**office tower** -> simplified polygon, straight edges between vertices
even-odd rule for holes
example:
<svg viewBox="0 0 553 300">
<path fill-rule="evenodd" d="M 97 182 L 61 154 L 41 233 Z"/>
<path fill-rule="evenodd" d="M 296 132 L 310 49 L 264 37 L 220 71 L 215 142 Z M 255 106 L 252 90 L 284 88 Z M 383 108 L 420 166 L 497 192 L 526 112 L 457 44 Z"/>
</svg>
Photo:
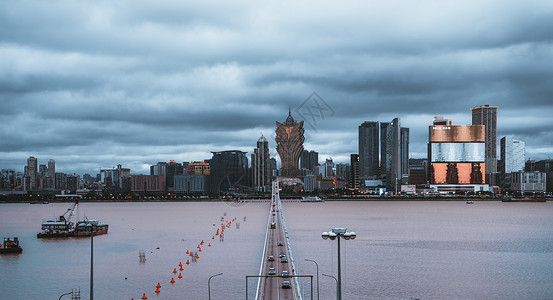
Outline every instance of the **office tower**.
<svg viewBox="0 0 553 300">
<path fill-rule="evenodd" d="M 36 158 L 32 156 L 28 158 L 27 163 L 27 176 L 29 179 L 29 183 L 27 187 L 28 190 L 32 190 L 37 188 L 38 168 L 38 161 Z"/>
<path fill-rule="evenodd" d="M 303 150 L 301 155 L 301 159 L 300 164 L 301 169 L 306 169 L 311 171 L 315 170 L 318 163 L 318 152 L 311 150 L 312 151 L 304 150 Z"/>
<path fill-rule="evenodd" d="M 476 191 L 475 187 L 469 185 L 481 185 L 485 183 L 485 178 L 484 176 L 486 167 L 485 162 L 485 125 L 454 125 L 450 126 L 438 125 L 433 125 L 429 127 L 429 180 L 430 184 L 446 184 L 451 185 L 450 191 L 462 190 L 464 191 L 469 190 Z"/>
<path fill-rule="evenodd" d="M 48 162 L 48 184 L 50 188 L 55 188 L 55 161 L 52 159 L 51 158 Z"/>
<path fill-rule="evenodd" d="M 55 189 L 58 190 L 66 190 L 67 188 L 67 175 L 64 173 L 60 173 L 56 172 L 55 175 L 55 183 L 56 181 Z"/>
<path fill-rule="evenodd" d="M 183 163 L 183 169 L 185 164 L 186 166 L 186 172 L 183 172 L 190 175 L 210 175 L 210 165 L 209 160 L 204 160 L 204 161 L 187 163 L 187 162 Z"/>
<path fill-rule="evenodd" d="M 266 192 L 270 190 L 271 184 L 271 180 L 270 157 L 268 144 L 267 140 L 262 133 L 261 137 L 257 140 L 257 148 L 255 148 L 253 154 L 251 154 L 252 183 L 252 185 L 256 191 Z"/>
<path fill-rule="evenodd" d="M 402 131 L 400 126 L 400 122 L 399 118 L 395 118 L 392 122 L 381 122 L 381 126 L 380 130 L 381 136 L 381 161 L 380 165 L 381 169 L 381 176 L 386 178 L 386 186 L 388 191 L 398 191 L 400 188 L 402 176 L 402 162 L 404 162 L 408 168 L 408 129 L 403 130 L 403 137 L 406 141 L 404 145 L 402 144 L 403 140 L 401 135 Z M 405 147 L 405 155 L 407 155 L 405 160 L 403 160 L 402 151 Z M 404 172 L 408 175 L 408 169 Z"/>
<path fill-rule="evenodd" d="M 350 177 L 350 183 L 349 187 L 355 190 L 359 190 L 359 155 L 357 154 L 351 154 L 350 157 L 350 163 L 351 167 L 350 172 L 351 172 Z"/>
<path fill-rule="evenodd" d="M 521 141 L 513 139 L 511 136 L 505 136 L 500 140 L 501 162 L 499 167 L 499 171 L 504 174 L 513 172 L 522 171 L 524 170 L 525 162 L 525 143 Z"/>
<path fill-rule="evenodd" d="M 234 191 L 246 189 L 249 181 L 248 174 L 248 160 L 245 152 L 237 150 L 230 150 L 228 151 L 212 152 L 212 158 L 210 162 L 211 173 L 210 178 L 210 190 L 217 193 L 223 191 Z"/>
<path fill-rule="evenodd" d="M 406 184 L 408 182 L 409 172 L 410 172 L 409 165 L 409 128 L 405 128 L 403 126 L 400 130 L 400 136 L 401 140 L 400 144 L 401 152 L 401 176 L 402 184 Z"/>
<path fill-rule="evenodd" d="M 296 177 L 298 173 L 298 167 L 299 159 L 303 150 L 304 135 L 303 122 L 295 122 L 289 110 L 289 114 L 284 124 L 276 121 L 276 138 L 277 148 L 276 148 L 281 160 L 281 176 L 286 177 Z"/>
<path fill-rule="evenodd" d="M 492 106 L 487 105 L 479 107 L 472 108 L 472 125 L 485 125 L 485 153 L 486 175 L 497 172 L 497 110 L 498 106 Z"/>
<path fill-rule="evenodd" d="M 270 158 L 270 164 L 271 176 L 274 177 L 278 176 L 277 162 L 275 158 Z"/>
<path fill-rule="evenodd" d="M 372 122 L 366 121 L 359 126 L 359 178 L 375 178 L 378 176 L 379 162 L 379 122 Z"/>
</svg>

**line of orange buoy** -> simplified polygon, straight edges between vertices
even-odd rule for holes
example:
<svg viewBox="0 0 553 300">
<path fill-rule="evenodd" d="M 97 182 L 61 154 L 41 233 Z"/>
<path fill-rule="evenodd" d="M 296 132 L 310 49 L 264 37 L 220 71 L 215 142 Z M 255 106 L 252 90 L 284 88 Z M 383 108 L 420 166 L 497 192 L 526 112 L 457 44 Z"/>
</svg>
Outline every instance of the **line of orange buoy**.
<svg viewBox="0 0 553 300">
<path fill-rule="evenodd" d="M 231 228 L 232 223 L 238 218 L 235 218 L 230 221 L 227 221 L 225 225 L 225 223 L 221 223 L 221 229 L 220 231 L 218 227 L 214 236 L 212 236 L 212 239 L 215 239 L 215 236 L 221 235 L 221 238 L 224 232 L 224 230 L 223 226 L 230 228 Z M 156 290 L 154 291 L 157 295 L 158 294 L 162 291 L 160 290 L 161 286 L 162 285 L 158 282 L 156 286 Z M 202 240 L 201 241 L 197 246 L 198 252 L 202 252 L 202 248 L 201 247 L 205 242 L 206 241 Z M 178 266 L 180 271 L 184 270 L 182 262 L 179 262 Z M 149 299 L 148 298 L 144 292 L 141 298 L 143 300 Z M 186 254 L 193 257 L 194 254 L 188 250 L 187 249 Z M 182 279 L 183 277 L 181 272 L 177 277 L 178 279 Z M 175 283 L 174 277 L 170 280 L 171 285 Z M 175 267 L 172 273 L 175 274 L 177 273 L 177 269 Z M 190 264 L 190 260 L 189 262 L 188 258 L 185 264 L 188 265 Z M 195 257 L 195 258 L 199 260 L 199 256 L 197 253 Z M 208 243 L 208 247 L 212 247 L 211 243 Z M 133 297 L 132 300 L 134 299 Z"/>
</svg>

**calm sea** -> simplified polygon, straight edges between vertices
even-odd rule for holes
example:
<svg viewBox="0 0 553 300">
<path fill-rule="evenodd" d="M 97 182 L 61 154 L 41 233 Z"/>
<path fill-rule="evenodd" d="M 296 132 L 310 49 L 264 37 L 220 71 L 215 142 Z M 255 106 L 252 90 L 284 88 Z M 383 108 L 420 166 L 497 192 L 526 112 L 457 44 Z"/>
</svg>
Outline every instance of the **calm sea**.
<svg viewBox="0 0 553 300">
<path fill-rule="evenodd" d="M 321 240 L 320 233 L 335 227 L 344 227 L 357 233 L 357 239 L 341 242 L 342 261 L 343 299 L 553 299 L 553 203 L 518 203 L 480 202 L 470 205 L 460 202 L 374 202 L 282 203 L 297 271 L 302 274 L 315 274 L 315 264 L 303 260 L 312 259 L 319 263 L 319 273 L 337 276 L 337 241 Z M 84 203 L 80 205 L 80 214 L 110 224 L 109 234 L 94 238 L 94 299 L 139 299 L 144 292 L 151 299 L 207 299 L 209 276 L 223 272 L 211 280 L 211 299 L 245 299 L 245 275 L 256 275 L 259 269 L 269 210 L 269 202 L 237 205 L 206 203 Z M 21 255 L 0 255 L 0 299 L 55 299 L 75 288 L 80 288 L 82 299 L 89 299 L 90 259 L 90 238 L 56 239 L 36 239 L 41 222 L 64 213 L 71 204 L 30 205 L 26 204 L 2 204 L 0 208 L 0 237 L 18 236 L 24 249 Z M 185 252 L 196 248 L 201 239 L 205 242 L 197 262 L 184 266 L 183 279 L 177 279 L 172 270 L 189 258 Z M 320 299 L 335 299 L 335 286 L 333 279 L 320 275 Z M 221 218 L 238 220 L 225 232 L 224 242 L 212 237 L 221 223 Z M 301 280 L 300 285 L 307 300 L 310 288 L 308 280 Z M 250 299 L 254 296 L 256 281 L 249 279 Z M 140 263 L 138 254 L 141 249 L 146 253 L 146 263 Z M 156 296 L 154 290 L 158 282 L 162 284 L 161 293 Z M 168 283 L 174 276 L 176 284 Z"/>
</svg>

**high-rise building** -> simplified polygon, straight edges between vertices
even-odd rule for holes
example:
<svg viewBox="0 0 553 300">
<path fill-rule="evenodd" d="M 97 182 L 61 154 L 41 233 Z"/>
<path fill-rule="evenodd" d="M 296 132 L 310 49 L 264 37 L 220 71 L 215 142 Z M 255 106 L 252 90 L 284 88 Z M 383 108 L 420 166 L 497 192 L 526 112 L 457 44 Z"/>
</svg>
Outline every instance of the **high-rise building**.
<svg viewBox="0 0 553 300">
<path fill-rule="evenodd" d="M 476 108 L 472 108 L 472 125 L 485 125 L 485 155 L 486 175 L 497 172 L 497 112 L 498 106 L 494 106 L 484 105 Z"/>
<path fill-rule="evenodd" d="M 256 191 L 267 192 L 271 187 L 272 175 L 271 177 L 270 155 L 269 151 L 268 142 L 262 133 L 261 137 L 257 140 L 257 146 L 251 156 L 252 184 L 252 185 Z"/>
<path fill-rule="evenodd" d="M 351 154 L 350 157 L 350 163 L 351 167 L 350 170 L 351 174 L 350 175 L 350 183 L 349 187 L 352 189 L 357 190 L 359 189 L 359 155 L 357 154 Z"/>
<path fill-rule="evenodd" d="M 301 169 L 306 169 L 311 171 L 315 171 L 316 168 L 318 163 L 318 152 L 311 150 L 312 151 L 304 150 L 303 149 L 301 156 L 300 165 Z"/>
<path fill-rule="evenodd" d="M 303 150 L 304 135 L 303 122 L 296 122 L 291 115 L 289 110 L 289 114 L 284 124 L 276 121 L 276 138 L 275 138 L 277 145 L 276 149 L 281 159 L 281 176 L 286 177 L 296 177 L 298 174 L 298 169 L 299 159 Z"/>
<path fill-rule="evenodd" d="M 270 164 L 271 176 L 274 177 L 278 176 L 277 162 L 275 158 L 270 158 Z"/>
<path fill-rule="evenodd" d="M 48 162 L 48 187 L 51 188 L 55 188 L 55 161 L 52 159 L 51 158 Z"/>
<path fill-rule="evenodd" d="M 359 126 L 359 175 L 360 178 L 375 178 L 379 173 L 379 122 L 372 122 L 366 121 Z"/>
<path fill-rule="evenodd" d="M 27 163 L 27 176 L 29 179 L 29 183 L 27 187 L 29 191 L 37 188 L 38 170 L 38 160 L 34 157 L 32 156 L 28 158 Z"/>
<path fill-rule="evenodd" d="M 510 136 L 504 136 L 500 141 L 501 156 L 501 160 L 499 166 L 499 171 L 504 174 L 514 172 L 523 171 L 525 164 L 525 142 L 517 140 Z"/>
<path fill-rule="evenodd" d="M 407 184 L 408 182 L 409 175 L 410 171 L 409 166 L 409 128 L 406 128 L 402 127 L 400 131 L 401 132 L 400 136 L 401 140 L 400 144 L 401 150 L 401 176 L 402 184 Z"/>
<path fill-rule="evenodd" d="M 248 160 L 245 152 L 237 150 L 230 150 L 228 151 L 212 152 L 213 156 L 210 162 L 211 171 L 209 188 L 212 192 L 231 191 L 243 190 L 248 187 L 249 178 L 248 177 Z"/>
<path fill-rule="evenodd" d="M 395 118 L 392 122 L 381 122 L 381 171 L 382 175 L 385 175 L 386 181 L 386 186 L 388 191 L 399 191 L 403 176 L 402 169 L 403 171 L 402 162 L 405 162 L 408 168 L 408 138 L 409 140 L 408 129 L 404 135 L 407 145 L 402 145 L 403 140 L 401 134 L 402 131 L 399 118 Z M 405 147 L 407 157 L 403 161 L 402 154 L 402 149 Z M 408 175 L 408 170 L 406 172 Z"/>
<path fill-rule="evenodd" d="M 428 150 L 429 154 L 429 174 L 428 179 L 431 185 L 436 185 L 435 187 L 442 191 L 480 191 L 484 190 L 485 178 L 484 176 L 486 167 L 485 162 L 485 126 L 481 125 L 433 125 L 429 127 L 429 146 Z"/>
</svg>

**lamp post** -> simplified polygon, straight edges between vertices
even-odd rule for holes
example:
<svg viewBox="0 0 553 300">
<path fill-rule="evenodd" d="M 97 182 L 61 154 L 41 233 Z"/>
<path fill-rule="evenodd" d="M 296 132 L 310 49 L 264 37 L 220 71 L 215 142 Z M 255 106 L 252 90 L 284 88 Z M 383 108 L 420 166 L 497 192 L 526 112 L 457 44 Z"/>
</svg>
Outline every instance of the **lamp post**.
<svg viewBox="0 0 553 300">
<path fill-rule="evenodd" d="M 73 292 L 69 292 L 69 293 L 62 294 L 59 298 L 59 300 L 61 300 L 61 299 L 63 296 L 73 294 Z"/>
<path fill-rule="evenodd" d="M 305 259 L 305 261 L 309 261 L 315 263 L 316 267 L 317 277 L 317 299 L 319 300 L 319 274 L 318 265 L 316 261 L 308 259 Z"/>
<path fill-rule="evenodd" d="M 208 282 L 208 299 L 211 300 L 210 291 L 210 280 L 214 277 L 222 275 L 224 273 L 218 273 L 220 274 L 216 274 L 209 277 Z"/>
<path fill-rule="evenodd" d="M 340 239 L 342 238 L 346 240 L 355 239 L 357 234 L 354 232 L 347 232 L 347 228 L 334 228 L 329 232 L 324 232 L 320 235 L 324 240 L 328 239 L 333 240 L 337 239 L 338 255 L 338 268 L 337 291 L 337 300 L 341 300 L 341 270 Z"/>
<path fill-rule="evenodd" d="M 94 229 L 94 225 L 90 224 L 91 226 L 91 260 L 90 279 L 90 300 L 93 300 L 93 278 L 93 245 Z"/>
<path fill-rule="evenodd" d="M 337 277 L 331 276 L 333 275 L 321 274 L 324 276 L 332 278 L 336 281 L 336 290 L 337 292 L 336 299 L 338 299 L 338 282 L 336 278 Z"/>
</svg>

